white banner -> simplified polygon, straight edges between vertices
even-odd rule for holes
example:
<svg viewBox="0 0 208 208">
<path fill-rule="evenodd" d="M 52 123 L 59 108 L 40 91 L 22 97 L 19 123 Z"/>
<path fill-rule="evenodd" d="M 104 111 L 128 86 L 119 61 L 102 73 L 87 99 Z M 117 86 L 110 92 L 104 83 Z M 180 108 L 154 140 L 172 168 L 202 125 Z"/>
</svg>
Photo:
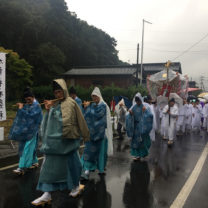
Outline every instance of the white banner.
<svg viewBox="0 0 208 208">
<path fill-rule="evenodd" d="M 6 99 L 5 101 L 6 96 L 5 87 L 6 86 L 5 77 L 6 61 L 6 54 L 4 53 L 0 53 L 0 121 L 6 120 L 6 109 L 5 105 Z"/>
</svg>

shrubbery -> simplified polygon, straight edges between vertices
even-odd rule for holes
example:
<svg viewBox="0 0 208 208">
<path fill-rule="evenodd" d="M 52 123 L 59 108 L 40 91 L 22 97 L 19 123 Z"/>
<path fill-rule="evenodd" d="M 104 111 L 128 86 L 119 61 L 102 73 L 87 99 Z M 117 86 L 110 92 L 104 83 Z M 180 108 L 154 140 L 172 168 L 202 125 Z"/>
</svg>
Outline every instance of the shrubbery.
<svg viewBox="0 0 208 208">
<path fill-rule="evenodd" d="M 143 95 L 141 96 L 147 95 L 147 89 L 143 87 L 139 86 L 138 87 L 134 86 L 131 86 L 127 88 L 121 88 L 114 86 L 116 85 L 110 85 L 112 86 L 100 87 L 100 89 L 104 100 L 109 104 L 113 97 L 114 96 L 119 96 L 121 95 L 127 97 L 131 100 L 133 99 L 134 95 L 138 92 L 139 92 Z M 36 97 L 40 102 L 44 100 L 45 99 L 52 99 L 54 98 L 52 90 L 52 86 L 41 86 L 33 88 L 33 91 Z M 76 91 L 79 98 L 80 97 L 84 102 L 84 100 L 89 101 L 91 100 L 91 94 L 94 88 L 93 86 L 86 88 L 79 86 L 75 86 Z"/>
</svg>

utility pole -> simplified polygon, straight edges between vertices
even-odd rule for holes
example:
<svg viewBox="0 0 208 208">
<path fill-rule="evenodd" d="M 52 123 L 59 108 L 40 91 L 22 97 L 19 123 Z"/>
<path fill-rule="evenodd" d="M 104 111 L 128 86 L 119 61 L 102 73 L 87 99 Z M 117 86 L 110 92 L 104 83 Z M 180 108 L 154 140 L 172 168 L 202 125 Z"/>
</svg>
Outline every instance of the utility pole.
<svg viewBox="0 0 208 208">
<path fill-rule="evenodd" d="M 147 21 L 143 19 L 142 35 L 142 41 L 141 56 L 141 72 L 140 85 L 142 85 L 143 75 L 143 57 L 144 43 L 144 27 L 145 23 L 152 24 L 152 23 Z"/>
<path fill-rule="evenodd" d="M 139 82 L 138 78 L 139 68 L 139 42 L 137 45 L 137 60 L 136 64 L 137 62 L 136 69 L 136 87 L 138 87 L 138 82 Z M 141 78 L 140 77 L 140 79 L 141 79 Z"/>
</svg>

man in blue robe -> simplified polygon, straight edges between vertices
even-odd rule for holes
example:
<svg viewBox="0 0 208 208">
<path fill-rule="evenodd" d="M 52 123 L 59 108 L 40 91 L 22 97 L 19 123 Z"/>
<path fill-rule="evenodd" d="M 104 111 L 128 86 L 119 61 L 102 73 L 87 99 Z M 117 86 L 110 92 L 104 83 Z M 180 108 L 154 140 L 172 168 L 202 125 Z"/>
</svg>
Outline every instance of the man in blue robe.
<svg viewBox="0 0 208 208">
<path fill-rule="evenodd" d="M 75 88 L 72 86 L 69 90 L 69 94 L 71 98 L 72 98 L 76 101 L 80 108 L 83 113 L 82 101 L 77 95 Z"/>
<path fill-rule="evenodd" d="M 90 171 L 94 171 L 98 168 L 99 174 L 104 174 L 105 167 L 107 162 L 107 155 L 111 154 L 108 149 L 110 148 L 113 152 L 112 143 L 112 124 L 108 125 L 110 118 L 110 112 L 109 108 L 105 102 L 104 102 L 101 94 L 99 88 L 96 87 L 92 93 L 92 97 L 93 103 L 86 102 L 84 105 L 84 116 L 90 131 L 90 141 L 85 143 L 85 147 L 83 155 L 81 161 L 83 166 L 83 170 L 82 177 L 88 180 Z"/>
<path fill-rule="evenodd" d="M 80 144 L 80 138 L 82 137 L 85 141 L 89 139 L 89 131 L 86 122 L 80 109 L 76 102 L 71 98 L 69 96 L 66 84 L 63 79 L 58 79 L 53 81 L 53 88 L 54 94 L 58 101 L 53 101 L 45 100 L 45 107 L 47 111 L 44 117 L 41 127 L 41 135 L 43 142 L 40 150 L 45 156 L 40 173 L 39 181 L 37 187 L 37 189 L 43 192 L 43 195 L 32 202 L 33 205 L 37 206 L 45 204 L 50 203 L 52 199 L 51 196 L 51 192 L 61 190 L 69 190 L 71 191 L 69 195 L 73 197 L 77 196 L 83 188 L 79 183 L 82 169 L 78 151 Z"/>
<path fill-rule="evenodd" d="M 15 118 L 8 137 L 10 140 L 14 140 L 19 142 L 19 157 L 20 155 L 19 165 L 17 169 L 13 170 L 13 172 L 20 175 L 21 174 L 23 175 L 26 168 L 33 168 L 38 167 L 38 161 L 36 153 L 36 151 L 38 144 L 38 132 L 39 128 L 42 118 L 42 111 L 38 102 L 35 98 L 33 93 L 32 92 L 28 87 L 24 92 L 24 98 L 26 102 L 26 104 L 21 103 L 17 103 L 18 108 L 17 114 Z"/>
<path fill-rule="evenodd" d="M 134 160 L 140 160 L 140 158 L 142 158 L 146 157 L 149 153 L 149 149 L 151 145 L 151 142 L 149 134 L 152 128 L 153 122 L 153 116 L 149 108 L 146 108 L 143 103 L 142 98 L 140 93 L 137 93 L 134 99 L 134 103 L 130 110 L 129 109 L 129 113 L 126 118 L 126 125 L 127 135 L 132 138 L 131 143 L 131 156 L 132 154 Z"/>
</svg>

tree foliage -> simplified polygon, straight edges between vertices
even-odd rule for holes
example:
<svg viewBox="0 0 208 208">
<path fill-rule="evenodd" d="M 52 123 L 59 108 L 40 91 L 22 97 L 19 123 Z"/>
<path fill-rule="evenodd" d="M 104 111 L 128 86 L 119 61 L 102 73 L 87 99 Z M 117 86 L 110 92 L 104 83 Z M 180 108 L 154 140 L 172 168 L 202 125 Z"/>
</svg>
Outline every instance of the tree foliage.
<svg viewBox="0 0 208 208">
<path fill-rule="evenodd" d="M 73 67 L 84 66 L 116 65 L 120 63 L 117 53 L 116 46 L 116 40 L 103 31 L 92 26 L 89 26 L 87 22 L 81 20 L 75 15 L 69 11 L 64 0 L 0 0 L 0 12 L 2 17 L 0 20 L 0 44 L 5 48 L 11 48 L 19 54 L 33 66 L 33 73 L 34 85 L 46 85 L 50 83 L 52 78 L 68 70 Z"/>
</svg>

